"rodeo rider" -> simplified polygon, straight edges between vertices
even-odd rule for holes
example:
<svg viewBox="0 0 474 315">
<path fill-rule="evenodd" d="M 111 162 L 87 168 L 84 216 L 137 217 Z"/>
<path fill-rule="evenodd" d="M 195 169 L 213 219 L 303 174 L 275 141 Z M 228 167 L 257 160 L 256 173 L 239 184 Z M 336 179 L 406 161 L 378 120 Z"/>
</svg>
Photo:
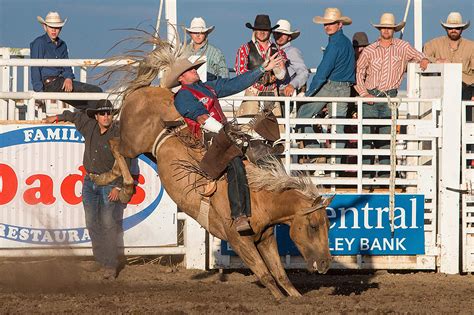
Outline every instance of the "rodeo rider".
<svg viewBox="0 0 474 315">
<path fill-rule="evenodd" d="M 186 59 L 178 59 L 167 74 L 162 79 L 161 86 L 171 89 L 181 84 L 181 88 L 175 96 L 174 104 L 177 110 L 184 118 L 192 134 L 198 139 L 202 137 L 204 133 L 207 137 L 212 136 L 212 144 L 200 163 L 200 167 L 211 179 L 218 179 L 226 169 L 227 171 L 228 189 L 233 225 L 239 233 L 252 233 L 248 218 L 250 214 L 250 195 L 244 166 L 242 160 L 243 155 L 241 149 L 235 145 L 227 133 L 230 126 L 226 123 L 226 119 L 220 106 L 218 98 L 223 97 L 237 93 L 247 88 L 256 82 L 267 72 L 272 70 L 277 64 L 281 64 L 282 58 L 275 53 L 265 64 L 232 79 L 222 78 L 204 83 L 200 79 L 197 69 L 205 62 L 200 60 L 193 63 Z"/>
</svg>

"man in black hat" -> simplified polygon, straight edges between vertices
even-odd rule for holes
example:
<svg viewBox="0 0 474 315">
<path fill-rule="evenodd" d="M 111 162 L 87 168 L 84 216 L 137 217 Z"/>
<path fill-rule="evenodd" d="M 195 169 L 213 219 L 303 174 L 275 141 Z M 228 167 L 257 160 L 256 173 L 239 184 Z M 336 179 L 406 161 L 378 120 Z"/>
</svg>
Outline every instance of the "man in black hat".
<svg viewBox="0 0 474 315">
<path fill-rule="evenodd" d="M 82 193 L 82 199 L 85 212 L 86 225 L 91 239 L 93 252 L 96 262 L 95 266 L 89 266 L 90 271 L 97 271 L 104 268 L 103 279 L 116 279 L 119 265 L 117 241 L 121 230 L 120 226 L 124 205 L 120 202 L 119 197 L 123 179 L 120 177 L 109 184 L 104 186 L 98 186 L 92 181 L 91 176 L 102 174 L 111 170 L 115 161 L 109 146 L 109 140 L 119 136 L 119 124 L 112 119 L 113 107 L 109 100 L 99 100 L 95 109 L 89 109 L 79 112 L 64 111 L 62 114 L 45 118 L 43 123 L 55 123 L 61 121 L 66 121 L 74 123 L 77 129 L 85 139 L 85 148 L 83 158 L 83 164 L 87 174 L 84 179 Z"/>
<path fill-rule="evenodd" d="M 270 41 L 271 30 L 277 29 L 279 25 L 272 26 L 268 15 L 256 15 L 253 27 L 250 23 L 246 23 L 246 27 L 253 30 L 252 40 L 242 45 L 237 52 L 235 64 L 236 75 L 240 75 L 244 73 L 257 68 L 265 63 L 273 55 L 277 53 L 282 57 L 283 61 L 270 71 L 266 72 L 262 78 L 257 83 L 246 89 L 245 96 L 273 96 L 277 95 L 277 91 L 276 80 L 284 80 L 287 73 L 285 65 L 286 59 L 285 53 L 280 49 L 277 48 L 276 44 Z M 246 101 L 241 104 L 236 116 L 253 116 L 259 112 L 259 103 L 255 101 Z M 281 109 L 277 106 L 274 111 L 275 116 L 281 116 Z"/>
</svg>

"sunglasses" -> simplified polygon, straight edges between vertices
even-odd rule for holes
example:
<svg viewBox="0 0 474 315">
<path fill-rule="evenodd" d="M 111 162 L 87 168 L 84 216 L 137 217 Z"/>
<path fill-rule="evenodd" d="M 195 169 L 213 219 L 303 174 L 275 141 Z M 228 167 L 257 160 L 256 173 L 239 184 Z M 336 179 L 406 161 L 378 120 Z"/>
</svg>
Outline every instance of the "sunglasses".
<svg viewBox="0 0 474 315">
<path fill-rule="evenodd" d="M 107 114 L 109 116 L 111 116 L 111 111 L 107 110 L 100 110 L 102 111 L 98 111 L 97 114 L 100 116 L 105 116 Z"/>
<path fill-rule="evenodd" d="M 462 30 L 462 27 L 455 27 L 453 28 L 446 28 L 449 30 Z"/>
</svg>

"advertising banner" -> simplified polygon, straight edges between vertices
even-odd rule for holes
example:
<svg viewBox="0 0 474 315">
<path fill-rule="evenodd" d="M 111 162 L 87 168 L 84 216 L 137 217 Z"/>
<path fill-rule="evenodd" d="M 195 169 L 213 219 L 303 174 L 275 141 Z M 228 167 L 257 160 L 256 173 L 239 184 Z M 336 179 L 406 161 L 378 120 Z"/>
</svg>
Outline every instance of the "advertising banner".
<svg viewBox="0 0 474 315">
<path fill-rule="evenodd" d="M 389 195 L 375 194 L 350 194 L 344 195 L 336 195 L 326 210 L 330 221 L 329 242 L 331 255 L 421 255 L 425 253 L 424 238 L 424 195 L 400 194 L 395 196 L 394 223 L 394 232 L 392 236 L 389 211 Z M 289 237 L 289 227 L 285 225 L 275 227 L 280 255 L 299 255 L 298 250 Z M 234 254 L 226 242 L 222 242 L 222 255 Z"/>
<path fill-rule="evenodd" d="M 63 245 L 78 247 L 91 247 L 90 239 L 85 223 L 81 192 L 85 170 L 82 164 L 84 147 L 82 135 L 71 125 L 48 125 L 0 125 L 0 248 L 49 247 Z M 124 247 L 134 247 L 175 245 L 177 241 L 176 206 L 164 190 L 156 169 L 156 164 L 143 155 L 133 160 L 131 170 L 136 182 L 136 192 L 124 209 L 123 215 Z"/>
</svg>

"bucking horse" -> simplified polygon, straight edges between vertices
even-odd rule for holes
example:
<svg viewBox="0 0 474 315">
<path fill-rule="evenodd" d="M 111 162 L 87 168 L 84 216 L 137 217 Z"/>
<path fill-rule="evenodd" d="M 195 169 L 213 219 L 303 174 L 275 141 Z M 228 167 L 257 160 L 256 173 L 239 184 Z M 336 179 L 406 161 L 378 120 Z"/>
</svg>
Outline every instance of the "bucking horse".
<svg viewBox="0 0 474 315">
<path fill-rule="evenodd" d="M 265 287 L 269 289 L 276 299 L 281 299 L 284 295 L 281 289 L 289 296 L 302 296 L 288 278 L 278 252 L 277 243 L 274 233 L 274 225 L 285 224 L 290 227 L 289 234 L 306 262 L 309 271 L 323 273 L 328 270 L 331 260 L 328 243 L 329 221 L 325 210 L 331 198 L 325 198 L 320 195 L 317 188 L 307 176 L 289 176 L 280 162 L 276 159 L 270 160 L 260 166 L 246 162 L 246 168 L 251 196 L 251 213 L 250 222 L 254 235 L 241 235 L 233 228 L 225 173 L 221 178 L 210 185 L 207 179 L 198 173 L 183 170 L 181 166 L 187 163 L 191 165 L 201 160 L 204 152 L 201 146 L 195 146 L 184 140 L 191 137 L 189 130 L 183 126 L 175 128 L 174 122 L 180 121 L 181 117 L 174 107 L 172 91 L 158 86 L 151 86 L 160 71 L 165 77 L 171 63 L 181 56 L 182 50 L 150 34 L 146 34 L 145 42 L 157 46 L 149 52 L 126 54 L 114 58 L 126 58 L 134 61 L 124 66 L 118 66 L 107 73 L 108 78 L 115 73 L 124 72 L 129 79 L 122 93 L 123 101 L 120 107 L 120 138 L 112 142 L 111 146 L 116 162 L 111 171 L 95 179 L 96 183 L 103 184 L 121 175 L 124 179 L 124 187 L 121 192 L 121 199 L 127 200 L 133 192 L 133 180 L 124 158 L 134 158 L 141 154 L 151 154 L 155 157 L 160 179 L 166 191 L 179 208 L 202 225 L 211 234 L 230 243 L 231 247 Z"/>
</svg>

